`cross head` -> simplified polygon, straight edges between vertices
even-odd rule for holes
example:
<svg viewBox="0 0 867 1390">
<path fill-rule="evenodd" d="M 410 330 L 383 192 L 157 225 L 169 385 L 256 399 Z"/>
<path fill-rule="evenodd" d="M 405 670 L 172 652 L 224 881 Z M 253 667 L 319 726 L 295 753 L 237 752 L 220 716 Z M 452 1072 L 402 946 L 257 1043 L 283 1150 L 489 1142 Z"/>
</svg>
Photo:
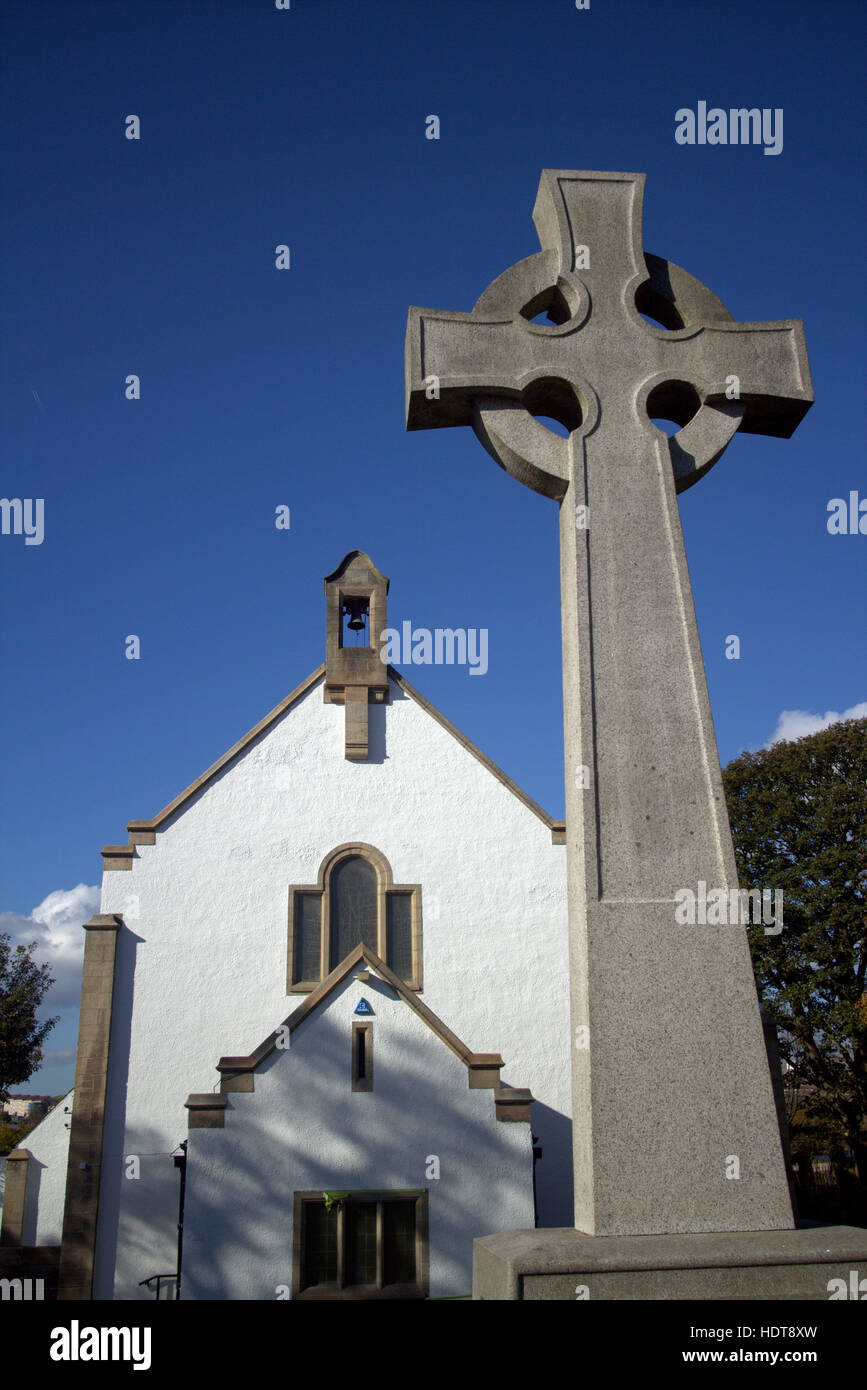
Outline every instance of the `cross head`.
<svg viewBox="0 0 867 1390">
<path fill-rule="evenodd" d="M 543 250 L 511 266 L 488 287 L 469 314 L 410 308 L 406 342 L 407 427 L 413 429 L 470 424 L 499 464 L 525 484 L 552 497 L 563 498 L 570 479 L 570 451 L 565 440 L 537 422 L 536 416 L 549 416 L 620 457 L 662 443 L 650 416 L 670 418 L 683 427 L 666 444 L 678 492 L 691 485 L 715 463 L 736 431 L 789 437 L 814 399 L 801 321 L 736 323 L 722 302 L 700 281 L 670 261 L 642 252 L 643 174 L 545 170 L 542 175 L 533 216 Z M 549 322 L 534 321 L 546 311 Z"/>
</svg>

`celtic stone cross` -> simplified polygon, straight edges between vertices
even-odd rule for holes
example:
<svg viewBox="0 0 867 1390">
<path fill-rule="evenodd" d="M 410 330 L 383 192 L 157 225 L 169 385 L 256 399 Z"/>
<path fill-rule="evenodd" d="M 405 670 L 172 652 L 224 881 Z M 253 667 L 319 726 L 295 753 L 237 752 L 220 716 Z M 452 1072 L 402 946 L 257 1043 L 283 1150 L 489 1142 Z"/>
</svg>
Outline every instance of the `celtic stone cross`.
<svg viewBox="0 0 867 1390">
<path fill-rule="evenodd" d="M 410 309 L 406 343 L 407 424 L 410 429 L 470 424 L 493 458 L 518 480 L 560 502 L 568 901 L 572 1009 L 573 1137 L 576 1228 L 597 1235 L 791 1228 L 792 1217 L 745 926 L 682 925 L 675 919 L 675 894 L 685 888 L 737 888 L 736 872 L 676 497 L 711 468 L 737 431 L 789 437 L 813 400 L 801 322 L 737 323 L 710 290 L 683 269 L 641 250 L 642 174 L 544 171 L 533 214 L 543 250 L 502 272 L 468 314 Z M 651 416 L 670 418 L 683 427 L 671 439 L 652 424 Z M 559 419 L 570 433 L 564 438 L 540 424 L 537 415 Z"/>
</svg>

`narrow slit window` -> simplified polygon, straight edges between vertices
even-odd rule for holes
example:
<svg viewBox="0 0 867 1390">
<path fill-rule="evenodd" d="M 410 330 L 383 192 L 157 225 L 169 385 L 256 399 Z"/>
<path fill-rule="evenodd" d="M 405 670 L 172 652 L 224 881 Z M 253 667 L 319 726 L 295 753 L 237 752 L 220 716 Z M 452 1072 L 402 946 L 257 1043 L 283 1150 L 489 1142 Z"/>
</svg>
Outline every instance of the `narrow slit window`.
<svg viewBox="0 0 867 1390">
<path fill-rule="evenodd" d="M 353 1091 L 373 1091 L 373 1027 L 371 1023 L 353 1023 L 351 1081 Z"/>
</svg>

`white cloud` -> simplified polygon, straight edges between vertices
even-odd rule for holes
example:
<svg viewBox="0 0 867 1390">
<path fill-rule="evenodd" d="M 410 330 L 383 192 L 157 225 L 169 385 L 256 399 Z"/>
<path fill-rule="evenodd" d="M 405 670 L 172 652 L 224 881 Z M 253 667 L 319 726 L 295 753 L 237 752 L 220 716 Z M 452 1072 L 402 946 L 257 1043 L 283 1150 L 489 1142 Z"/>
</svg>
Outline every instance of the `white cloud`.
<svg viewBox="0 0 867 1390">
<path fill-rule="evenodd" d="M 769 747 L 780 741 L 792 741 L 820 731 L 835 723 L 850 719 L 859 719 L 867 717 L 867 701 L 857 704 L 841 713 L 834 711 L 828 711 L 823 715 L 801 710 L 785 710 L 780 714 L 775 732 L 764 746 Z"/>
<path fill-rule="evenodd" d="M 55 982 L 46 996 L 40 1013 L 51 1013 L 54 1009 L 78 1004 L 79 999 L 85 935 L 81 928 L 99 908 L 100 892 L 98 886 L 87 886 L 82 883 L 70 890 L 54 890 L 27 916 L 10 912 L 0 913 L 0 933 L 11 934 L 13 947 L 20 943 L 26 945 L 35 940 L 38 946 L 33 955 L 38 964 L 48 963 Z"/>
</svg>

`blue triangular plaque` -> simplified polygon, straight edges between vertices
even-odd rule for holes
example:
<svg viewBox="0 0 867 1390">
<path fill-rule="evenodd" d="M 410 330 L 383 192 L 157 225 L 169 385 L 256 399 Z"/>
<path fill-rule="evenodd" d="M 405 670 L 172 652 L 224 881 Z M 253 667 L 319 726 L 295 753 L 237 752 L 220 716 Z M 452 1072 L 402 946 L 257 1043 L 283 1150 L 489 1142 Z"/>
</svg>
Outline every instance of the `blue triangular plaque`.
<svg viewBox="0 0 867 1390">
<path fill-rule="evenodd" d="M 368 1015 L 372 1016 L 375 1013 L 366 998 L 362 997 L 354 1009 L 354 1013 L 360 1015 Z"/>
</svg>

